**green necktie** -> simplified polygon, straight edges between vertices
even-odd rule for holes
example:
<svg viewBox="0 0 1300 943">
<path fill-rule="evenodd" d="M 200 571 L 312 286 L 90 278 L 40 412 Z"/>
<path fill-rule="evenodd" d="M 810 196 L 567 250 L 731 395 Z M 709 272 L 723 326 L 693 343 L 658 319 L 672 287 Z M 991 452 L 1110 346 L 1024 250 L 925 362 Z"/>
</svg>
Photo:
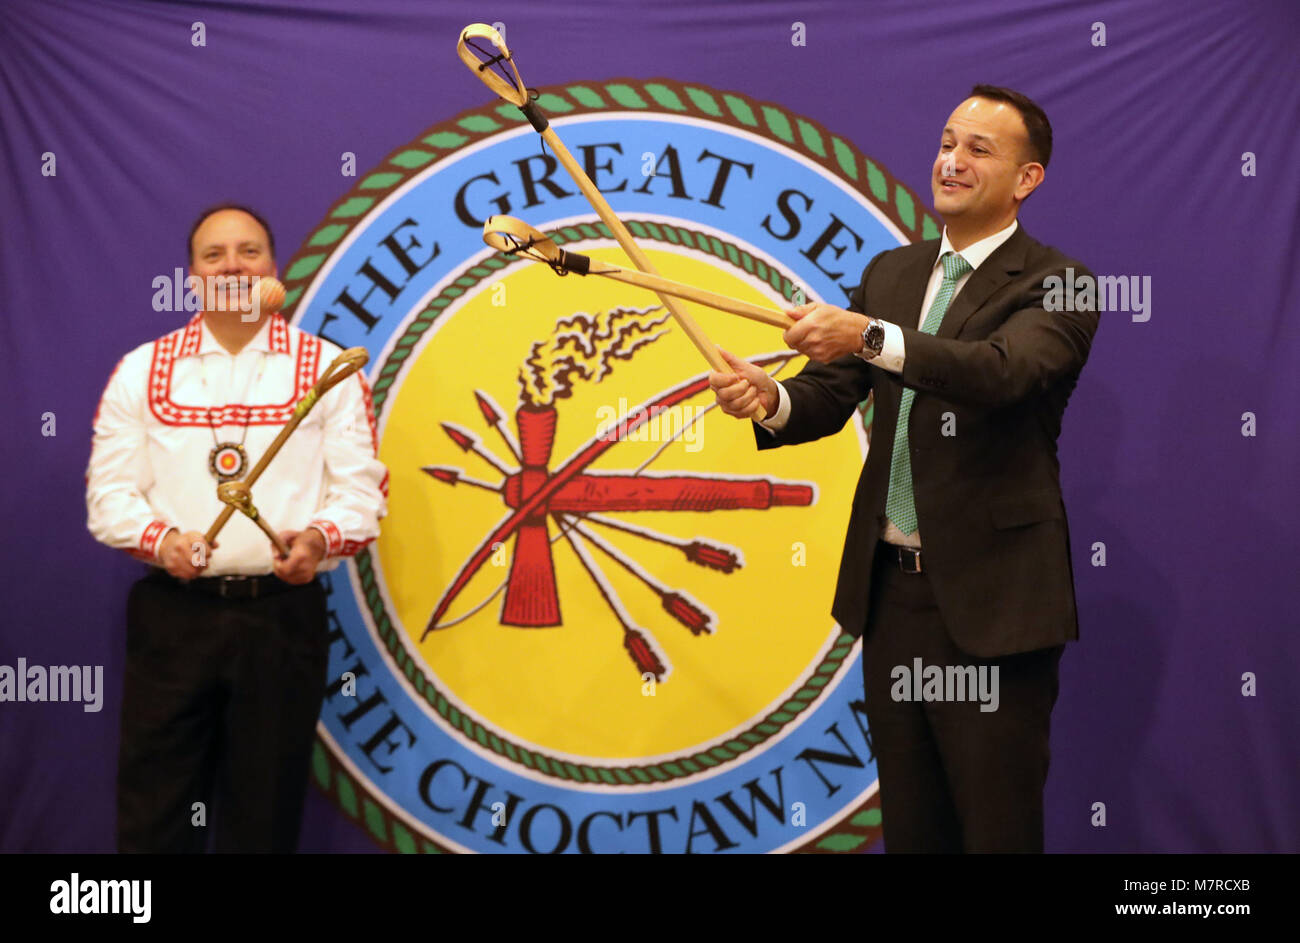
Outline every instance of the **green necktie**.
<svg viewBox="0 0 1300 943">
<path fill-rule="evenodd" d="M 902 394 L 894 441 L 886 506 L 886 516 L 906 535 L 914 534 L 919 529 L 914 501 L 908 435 L 908 422 L 915 394 L 913 388 L 905 388 Z M 942 258 L 943 280 L 920 329 L 924 333 L 934 335 L 938 329 L 954 294 L 958 280 L 972 270 L 970 264 L 957 253 L 947 252 Z"/>
</svg>

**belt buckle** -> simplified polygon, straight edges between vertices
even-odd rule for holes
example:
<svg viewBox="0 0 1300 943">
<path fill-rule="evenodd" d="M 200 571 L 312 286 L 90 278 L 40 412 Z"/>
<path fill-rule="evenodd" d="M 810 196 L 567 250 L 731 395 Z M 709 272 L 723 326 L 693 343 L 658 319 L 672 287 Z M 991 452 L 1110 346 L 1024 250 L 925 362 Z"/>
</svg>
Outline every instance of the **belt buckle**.
<svg viewBox="0 0 1300 943">
<path fill-rule="evenodd" d="M 217 587 L 219 596 L 226 599 L 243 598 L 237 594 L 237 587 L 248 585 L 248 581 L 242 576 L 229 574 L 217 577 Z M 254 584 L 248 587 L 251 592 L 252 598 L 256 596 L 256 584 Z"/>
<path fill-rule="evenodd" d="M 899 565 L 901 570 L 905 573 L 914 574 L 918 574 L 922 572 L 921 556 L 921 551 L 912 548 L 899 546 L 898 551 Z M 909 569 L 905 562 L 909 557 L 915 568 Z"/>
</svg>

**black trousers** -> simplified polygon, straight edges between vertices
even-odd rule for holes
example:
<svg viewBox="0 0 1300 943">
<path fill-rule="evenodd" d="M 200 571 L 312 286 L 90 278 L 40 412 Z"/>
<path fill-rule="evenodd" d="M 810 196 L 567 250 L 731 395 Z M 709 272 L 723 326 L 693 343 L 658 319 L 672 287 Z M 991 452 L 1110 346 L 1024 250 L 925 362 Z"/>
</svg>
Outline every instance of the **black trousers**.
<svg viewBox="0 0 1300 943">
<path fill-rule="evenodd" d="M 868 720 L 878 771 L 885 852 L 938 853 L 1043 851 L 1043 791 L 1048 770 L 1050 714 L 1058 693 L 1058 668 L 1063 646 L 993 659 L 976 658 L 959 650 L 947 636 L 927 575 L 902 572 L 895 556 L 877 552 L 868 622 L 863 637 L 863 659 Z M 899 665 L 914 675 L 917 657 L 923 666 L 997 666 L 998 709 L 981 712 L 979 700 L 901 700 Z"/>
<path fill-rule="evenodd" d="M 315 727 L 324 694 L 328 651 L 325 594 L 318 581 L 258 599 L 234 600 L 202 594 L 154 574 L 133 585 L 128 602 L 127 651 L 118 776 L 117 836 L 119 852 L 201 852 L 210 846 L 219 852 L 292 852 L 297 845 Z"/>
</svg>

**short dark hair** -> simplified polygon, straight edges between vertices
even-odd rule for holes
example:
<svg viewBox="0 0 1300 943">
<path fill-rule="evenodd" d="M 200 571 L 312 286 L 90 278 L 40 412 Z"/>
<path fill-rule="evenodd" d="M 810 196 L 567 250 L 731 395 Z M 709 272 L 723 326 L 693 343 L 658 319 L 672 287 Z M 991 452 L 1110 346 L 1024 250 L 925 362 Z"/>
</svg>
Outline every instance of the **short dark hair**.
<svg viewBox="0 0 1300 943">
<path fill-rule="evenodd" d="M 1041 107 L 1022 93 L 1007 88 L 977 83 L 972 89 L 968 97 L 976 97 L 989 100 L 1009 103 L 1017 109 L 1025 125 L 1028 135 L 1030 159 L 1041 164 L 1046 168 L 1050 159 L 1052 148 L 1052 130 L 1049 120 Z"/>
<path fill-rule="evenodd" d="M 188 258 L 192 264 L 194 257 L 193 240 L 198 229 L 208 218 L 216 213 L 227 210 L 235 210 L 245 213 L 253 218 L 263 229 L 266 234 L 272 259 L 275 255 L 275 243 L 273 234 L 269 225 L 262 215 L 251 208 L 244 205 L 231 202 L 211 206 L 203 210 L 190 228 L 187 243 Z"/>
</svg>

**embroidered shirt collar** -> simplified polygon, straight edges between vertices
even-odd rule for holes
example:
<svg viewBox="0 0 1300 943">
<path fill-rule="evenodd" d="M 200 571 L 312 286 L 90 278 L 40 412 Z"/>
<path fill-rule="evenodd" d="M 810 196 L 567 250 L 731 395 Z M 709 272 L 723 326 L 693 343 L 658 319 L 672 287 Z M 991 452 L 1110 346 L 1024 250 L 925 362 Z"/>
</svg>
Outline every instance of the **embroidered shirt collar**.
<svg viewBox="0 0 1300 943">
<path fill-rule="evenodd" d="M 277 314 L 267 316 L 256 334 L 248 342 L 240 352 L 247 350 L 256 352 L 289 354 L 288 331 L 283 319 Z M 177 356 L 202 355 L 212 353 L 231 355 L 217 340 L 200 314 L 196 314 L 185 329 L 186 335 L 197 335 L 197 343 L 183 344 Z"/>
</svg>

